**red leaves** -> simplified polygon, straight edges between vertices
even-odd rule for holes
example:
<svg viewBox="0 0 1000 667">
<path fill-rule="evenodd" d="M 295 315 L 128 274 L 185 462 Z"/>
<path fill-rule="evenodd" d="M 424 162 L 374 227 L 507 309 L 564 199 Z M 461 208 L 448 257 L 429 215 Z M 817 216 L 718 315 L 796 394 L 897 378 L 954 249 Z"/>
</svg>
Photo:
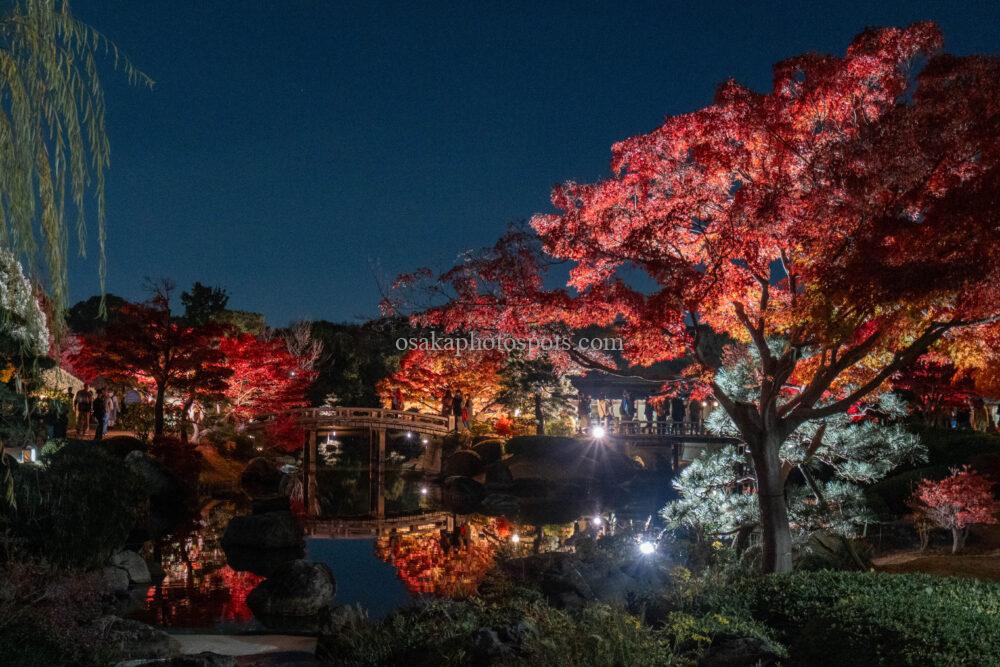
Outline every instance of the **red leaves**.
<svg viewBox="0 0 1000 667">
<path fill-rule="evenodd" d="M 911 504 L 919 514 L 938 527 L 949 529 L 963 529 L 972 524 L 998 524 L 996 514 L 1000 509 L 1000 503 L 995 500 L 992 493 L 993 482 L 977 473 L 968 466 L 959 469 L 953 469 L 950 476 L 940 481 L 922 480 L 915 491 Z"/>
<path fill-rule="evenodd" d="M 280 337 L 270 338 L 245 334 L 221 339 L 220 348 L 232 373 L 225 391 L 225 396 L 233 417 L 241 422 L 263 415 L 279 412 L 306 405 L 305 394 L 315 374 L 311 369 L 303 367 L 295 356 L 289 352 L 286 342 Z"/>
</svg>

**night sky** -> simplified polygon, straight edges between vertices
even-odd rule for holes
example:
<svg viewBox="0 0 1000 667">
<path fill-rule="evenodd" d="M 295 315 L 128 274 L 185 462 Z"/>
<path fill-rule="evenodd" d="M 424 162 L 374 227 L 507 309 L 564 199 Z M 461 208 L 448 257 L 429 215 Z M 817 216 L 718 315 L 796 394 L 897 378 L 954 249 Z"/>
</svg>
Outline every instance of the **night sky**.
<svg viewBox="0 0 1000 667">
<path fill-rule="evenodd" d="M 74 12 L 116 42 L 157 83 L 152 91 L 129 86 L 108 67 L 104 75 L 112 156 L 108 187 L 109 292 L 141 299 L 143 277 L 170 277 L 184 288 L 196 280 L 227 288 L 234 308 L 263 312 L 274 326 L 296 319 L 356 320 L 377 315 L 378 281 L 421 266 L 445 268 L 464 250 L 491 244 L 508 223 L 547 209 L 550 185 L 563 180 L 591 181 L 606 175 L 612 142 L 656 128 L 665 116 L 708 104 L 717 84 L 730 76 L 757 89 L 769 88 L 771 63 L 807 50 L 840 53 L 864 26 L 900 25 L 931 18 L 943 27 L 947 50 L 958 54 L 1000 52 L 1000 2 L 792 3 L 759 2 L 711 3 L 460 2 L 448 3 L 175 0 L 163 1 L 74 0 Z M 73 301 L 98 292 L 96 260 L 73 260 L 70 277 Z"/>
</svg>

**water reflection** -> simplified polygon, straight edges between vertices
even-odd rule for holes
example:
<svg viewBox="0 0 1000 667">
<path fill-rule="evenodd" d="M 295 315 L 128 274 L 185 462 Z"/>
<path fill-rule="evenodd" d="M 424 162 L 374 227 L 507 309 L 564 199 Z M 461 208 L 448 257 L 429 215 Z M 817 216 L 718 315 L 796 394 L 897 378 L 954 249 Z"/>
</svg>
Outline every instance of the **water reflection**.
<svg viewBox="0 0 1000 667">
<path fill-rule="evenodd" d="M 412 471 L 387 467 L 376 486 L 366 468 L 348 460 L 334 466 L 321 466 L 317 475 L 318 500 L 325 527 L 313 531 L 306 543 L 306 559 L 329 565 L 337 581 L 336 603 L 361 605 L 374 618 L 382 617 L 419 596 L 465 597 L 473 594 L 499 555 L 571 549 L 580 536 L 615 530 L 614 499 L 593 497 L 588 490 L 566 486 L 555 492 L 550 484 L 522 485 L 516 497 L 506 494 L 491 512 L 486 502 L 474 510 L 450 504 L 440 488 Z M 236 571 L 227 561 L 219 540 L 231 517 L 250 510 L 233 502 L 211 502 L 191 524 L 146 549 L 147 560 L 162 564 L 163 582 L 149 588 L 144 608 L 136 615 L 140 620 L 175 629 L 230 632 L 260 629 L 246 605 L 246 596 L 263 578 L 249 572 Z M 633 488 L 624 498 L 633 505 L 638 497 Z"/>
<path fill-rule="evenodd" d="M 214 502 L 205 506 L 199 516 L 170 535 L 149 546 L 144 555 L 154 568 L 159 565 L 163 573 L 163 581 L 149 587 L 143 607 L 133 615 L 140 620 L 165 627 L 191 629 L 243 630 L 255 628 L 253 616 L 246 604 L 246 596 L 263 578 L 252 573 L 236 571 L 228 565 L 220 543 L 221 536 L 230 518 L 241 510 L 233 502 Z"/>
</svg>

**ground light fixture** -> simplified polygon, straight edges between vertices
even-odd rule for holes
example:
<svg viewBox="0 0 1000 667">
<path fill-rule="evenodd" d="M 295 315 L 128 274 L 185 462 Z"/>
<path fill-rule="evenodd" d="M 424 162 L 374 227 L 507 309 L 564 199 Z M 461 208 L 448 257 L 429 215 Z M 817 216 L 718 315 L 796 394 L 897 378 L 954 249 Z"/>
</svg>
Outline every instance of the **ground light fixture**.
<svg viewBox="0 0 1000 667">
<path fill-rule="evenodd" d="M 644 541 L 640 543 L 639 548 L 640 553 L 647 556 L 653 554 L 655 551 L 655 546 L 652 542 L 648 541 Z"/>
<path fill-rule="evenodd" d="M 593 517 L 592 521 L 593 525 L 597 526 L 601 526 L 603 522 L 602 517 L 598 515 Z"/>
<path fill-rule="evenodd" d="M 603 426 L 597 425 L 599 426 L 594 426 L 591 430 L 591 434 L 593 438 L 598 439 L 603 439 L 606 435 L 606 430 Z"/>
<path fill-rule="evenodd" d="M 421 442 L 423 445 L 427 445 L 429 442 L 430 441 L 426 438 L 422 438 Z"/>
<path fill-rule="evenodd" d="M 519 544 L 520 540 L 520 537 L 518 533 L 514 533 L 511 537 L 511 542 L 515 544 Z"/>
<path fill-rule="evenodd" d="M 412 432 L 407 432 L 405 436 L 408 439 L 412 438 Z"/>
<path fill-rule="evenodd" d="M 428 493 L 428 489 L 426 486 L 422 486 L 420 489 L 421 496 L 422 495 L 427 495 Z"/>
</svg>

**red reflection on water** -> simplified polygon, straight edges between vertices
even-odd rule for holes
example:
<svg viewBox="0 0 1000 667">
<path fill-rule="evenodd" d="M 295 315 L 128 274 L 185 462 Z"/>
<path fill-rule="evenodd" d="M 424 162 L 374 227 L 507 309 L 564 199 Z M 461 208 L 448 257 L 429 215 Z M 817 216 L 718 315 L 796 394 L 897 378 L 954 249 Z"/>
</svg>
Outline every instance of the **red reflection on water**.
<svg viewBox="0 0 1000 667">
<path fill-rule="evenodd" d="M 467 523 L 464 531 L 456 540 L 446 531 L 436 531 L 430 534 L 414 535 L 399 535 L 388 538 L 380 538 L 376 544 L 376 554 L 384 561 L 393 565 L 407 589 L 413 594 L 428 594 L 443 597 L 467 597 L 474 594 L 485 575 L 493 566 L 495 546 L 484 538 L 478 536 L 479 530 Z"/>
<path fill-rule="evenodd" d="M 246 604 L 248 593 L 264 579 L 252 573 L 235 571 L 226 564 L 226 558 L 219 541 L 223 528 L 234 513 L 234 507 L 223 504 L 207 508 L 187 533 L 161 542 L 150 556 L 153 561 L 159 561 L 164 573 L 164 579 L 147 590 L 144 608 L 132 615 L 144 621 L 166 627 L 195 628 L 212 628 L 222 624 L 247 625 L 253 621 L 253 616 Z"/>
</svg>

